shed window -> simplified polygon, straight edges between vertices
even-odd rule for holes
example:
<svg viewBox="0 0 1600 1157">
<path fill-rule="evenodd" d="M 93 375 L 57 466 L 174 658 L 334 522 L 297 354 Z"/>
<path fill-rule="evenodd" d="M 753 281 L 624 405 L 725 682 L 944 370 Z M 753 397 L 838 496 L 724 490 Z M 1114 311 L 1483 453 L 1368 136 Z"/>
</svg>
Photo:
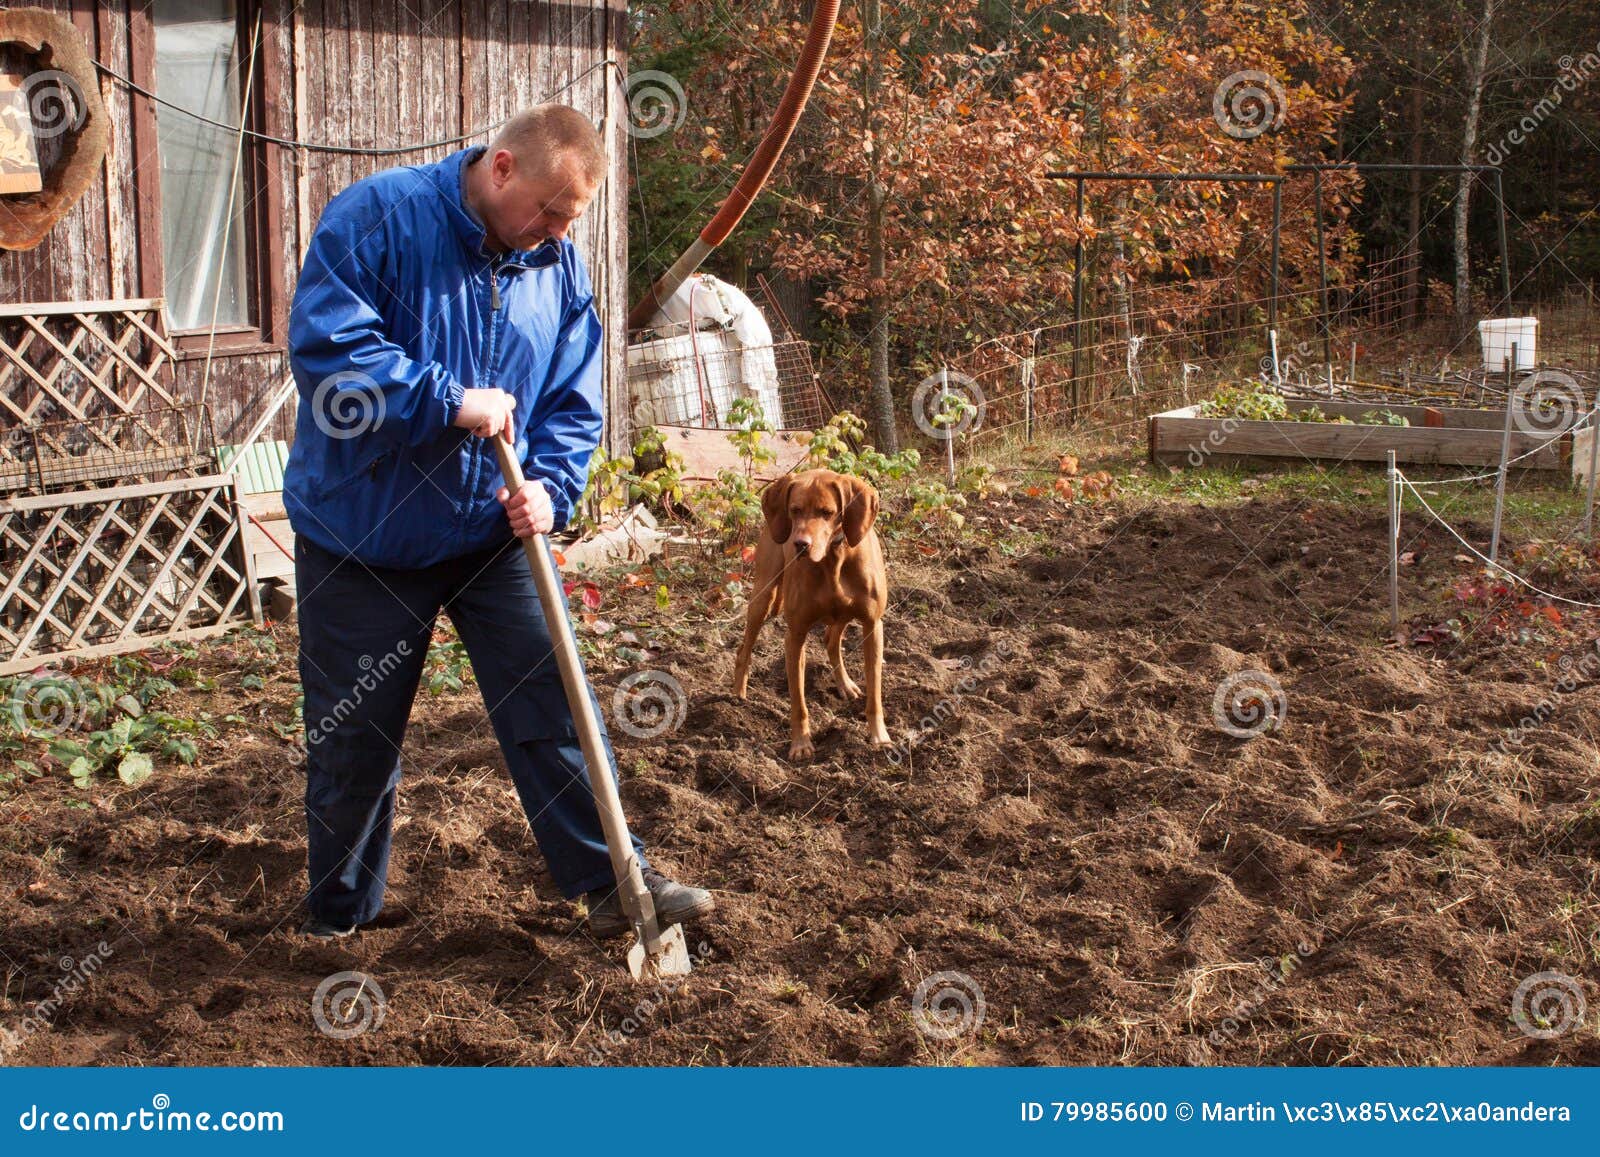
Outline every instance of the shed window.
<svg viewBox="0 0 1600 1157">
<path fill-rule="evenodd" d="M 157 107 L 157 142 L 161 165 L 161 208 L 165 290 L 169 328 L 179 331 L 211 327 L 214 315 L 219 327 L 251 324 L 247 243 L 248 162 L 242 162 L 236 189 L 234 175 L 242 91 L 238 36 L 239 23 L 235 0 L 161 0 L 153 9 L 156 90 L 162 99 L 234 128 L 221 128 L 168 107 Z"/>
</svg>

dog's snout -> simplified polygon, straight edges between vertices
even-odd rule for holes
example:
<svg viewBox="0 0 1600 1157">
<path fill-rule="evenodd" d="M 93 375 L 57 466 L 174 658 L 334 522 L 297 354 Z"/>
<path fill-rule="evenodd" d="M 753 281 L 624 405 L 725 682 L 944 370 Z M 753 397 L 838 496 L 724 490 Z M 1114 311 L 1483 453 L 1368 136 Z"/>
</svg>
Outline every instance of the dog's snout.
<svg viewBox="0 0 1600 1157">
<path fill-rule="evenodd" d="M 811 537 L 804 535 L 796 535 L 792 541 L 797 554 L 803 554 L 807 553 L 811 545 Z"/>
</svg>

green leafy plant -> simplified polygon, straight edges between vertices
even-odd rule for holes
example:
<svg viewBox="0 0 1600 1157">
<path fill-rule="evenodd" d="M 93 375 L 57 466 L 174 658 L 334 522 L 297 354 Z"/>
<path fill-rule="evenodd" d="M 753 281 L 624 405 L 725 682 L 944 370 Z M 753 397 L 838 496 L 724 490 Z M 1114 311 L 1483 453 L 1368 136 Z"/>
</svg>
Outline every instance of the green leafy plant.
<svg viewBox="0 0 1600 1157">
<path fill-rule="evenodd" d="M 589 477 L 576 521 L 580 528 L 592 527 L 606 518 L 641 502 L 659 511 L 681 502 L 683 497 L 682 476 L 685 465 L 683 457 L 669 449 L 661 431 L 648 426 L 637 431 L 631 454 L 613 457 L 600 448 L 591 459 Z"/>
<path fill-rule="evenodd" d="M 866 424 L 861 418 L 851 412 L 840 412 L 827 425 L 813 432 L 807 445 L 807 469 L 826 469 L 863 478 L 875 486 L 880 486 L 884 481 L 901 479 L 913 473 L 921 464 L 920 453 L 914 449 L 904 450 L 893 456 L 886 455 L 865 442 Z"/>
<path fill-rule="evenodd" d="M 773 432 L 773 427 L 766 419 L 759 402 L 752 398 L 739 398 L 730 406 L 727 419 L 732 429 L 728 436 L 745 464 L 747 477 L 752 474 L 755 466 L 776 461 L 776 453 L 761 444 L 762 435 Z"/>
<path fill-rule="evenodd" d="M 88 788 L 100 773 L 113 769 L 123 783 L 136 787 L 154 773 L 154 756 L 163 756 L 191 765 L 198 757 L 198 746 L 195 737 L 214 738 L 218 731 L 207 720 L 192 720 L 153 710 L 137 717 L 124 715 L 105 728 L 91 732 L 84 740 L 60 736 L 49 743 L 49 753 L 67 765 L 67 773 L 78 788 Z"/>
<path fill-rule="evenodd" d="M 1216 418 L 1234 418 L 1246 420 L 1285 420 L 1290 416 L 1285 401 L 1270 385 L 1257 381 L 1247 381 L 1239 385 L 1221 385 L 1212 397 L 1199 405 L 1200 416 Z"/>
<path fill-rule="evenodd" d="M 942 481 L 935 479 L 913 481 L 908 492 L 912 502 L 910 520 L 934 529 L 960 530 L 965 522 L 965 517 L 961 512 L 967 505 L 965 497 L 958 492 L 949 489 Z"/>
<path fill-rule="evenodd" d="M 985 462 L 966 466 L 957 474 L 957 489 L 962 492 L 972 494 L 982 498 L 990 492 L 994 482 L 995 468 Z"/>
<path fill-rule="evenodd" d="M 470 661 L 463 643 L 457 638 L 432 641 L 425 660 L 424 669 L 425 684 L 429 694 L 436 697 L 444 694 L 462 691 L 473 678 Z"/>
</svg>

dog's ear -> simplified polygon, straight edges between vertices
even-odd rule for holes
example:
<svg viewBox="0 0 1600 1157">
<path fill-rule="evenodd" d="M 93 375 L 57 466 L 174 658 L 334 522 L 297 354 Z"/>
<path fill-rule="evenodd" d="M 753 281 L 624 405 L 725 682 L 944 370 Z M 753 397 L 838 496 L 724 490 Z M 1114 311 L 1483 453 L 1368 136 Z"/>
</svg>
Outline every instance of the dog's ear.
<svg viewBox="0 0 1600 1157">
<path fill-rule="evenodd" d="M 762 510 L 769 534 L 776 543 L 785 544 L 793 531 L 788 509 L 788 496 L 793 476 L 786 474 L 775 479 L 767 486 L 762 495 Z"/>
<path fill-rule="evenodd" d="M 847 476 L 844 480 L 844 494 L 842 500 L 842 523 L 847 543 L 852 547 L 858 546 L 875 523 L 879 507 L 879 498 L 876 489 L 864 480 Z"/>
</svg>

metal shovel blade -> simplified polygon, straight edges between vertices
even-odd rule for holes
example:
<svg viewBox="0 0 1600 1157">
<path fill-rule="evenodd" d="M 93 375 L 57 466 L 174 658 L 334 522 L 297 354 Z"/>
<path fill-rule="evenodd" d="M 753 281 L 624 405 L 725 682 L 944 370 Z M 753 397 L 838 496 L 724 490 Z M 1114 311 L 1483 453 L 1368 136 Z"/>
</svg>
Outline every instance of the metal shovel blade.
<svg viewBox="0 0 1600 1157">
<path fill-rule="evenodd" d="M 655 952 L 648 951 L 642 939 L 637 940 L 628 952 L 628 964 L 632 977 L 637 981 L 649 976 L 660 978 L 687 976 L 691 971 L 691 960 L 681 925 L 675 924 L 662 931 Z"/>
</svg>

